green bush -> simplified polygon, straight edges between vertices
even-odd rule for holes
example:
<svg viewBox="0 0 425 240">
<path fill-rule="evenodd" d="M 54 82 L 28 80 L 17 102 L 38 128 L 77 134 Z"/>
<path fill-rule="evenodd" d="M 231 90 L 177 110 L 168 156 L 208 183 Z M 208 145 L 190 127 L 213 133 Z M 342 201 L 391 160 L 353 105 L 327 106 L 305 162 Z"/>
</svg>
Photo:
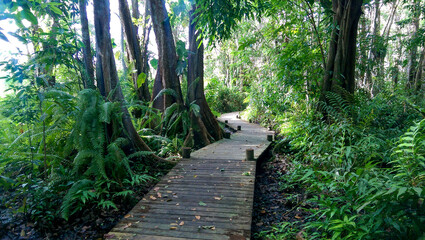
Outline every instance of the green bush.
<svg viewBox="0 0 425 240">
<path fill-rule="evenodd" d="M 213 77 L 208 84 L 205 89 L 206 98 L 209 105 L 212 110 L 216 112 L 223 113 L 238 111 L 241 111 L 245 109 L 247 105 L 244 101 L 246 97 L 244 92 L 240 91 L 240 89 L 233 87 L 228 88 L 223 82 Z"/>
</svg>

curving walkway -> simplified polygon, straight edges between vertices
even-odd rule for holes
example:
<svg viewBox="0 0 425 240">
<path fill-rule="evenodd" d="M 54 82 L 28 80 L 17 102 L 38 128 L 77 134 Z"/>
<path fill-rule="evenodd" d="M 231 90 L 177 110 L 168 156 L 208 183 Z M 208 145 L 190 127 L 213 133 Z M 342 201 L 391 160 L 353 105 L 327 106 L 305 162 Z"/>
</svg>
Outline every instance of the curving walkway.
<svg viewBox="0 0 425 240">
<path fill-rule="evenodd" d="M 236 118 L 237 113 L 222 114 L 220 121 L 228 120 L 230 126 L 236 129 L 240 125 L 242 130 L 232 134 L 231 138 L 221 140 L 192 153 L 191 158 L 181 160 L 104 238 L 109 239 L 124 239 L 169 240 L 192 239 L 242 240 L 250 239 L 251 231 L 251 223 L 256 165 L 254 161 L 245 161 L 245 150 L 249 148 L 254 149 L 254 155 L 256 159 L 265 151 L 270 144 L 267 140 L 267 135 L 273 133 L 256 124 L 252 124 Z"/>
</svg>

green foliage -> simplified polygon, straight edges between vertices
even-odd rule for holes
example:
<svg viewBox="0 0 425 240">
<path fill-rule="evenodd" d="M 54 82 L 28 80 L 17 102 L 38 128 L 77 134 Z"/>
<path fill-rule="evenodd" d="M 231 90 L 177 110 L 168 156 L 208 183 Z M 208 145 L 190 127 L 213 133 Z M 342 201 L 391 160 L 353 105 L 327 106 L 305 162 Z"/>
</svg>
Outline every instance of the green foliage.
<svg viewBox="0 0 425 240">
<path fill-rule="evenodd" d="M 212 78 L 206 87 L 205 92 L 207 101 L 211 109 L 214 111 L 222 113 L 238 111 L 241 111 L 245 109 L 246 105 L 244 102 L 245 94 L 235 87 L 227 88 L 222 82 L 217 79 Z"/>
<path fill-rule="evenodd" d="M 96 203 L 97 207 L 108 209 L 111 208 L 117 208 L 114 199 L 118 198 L 128 197 L 132 192 L 128 190 L 123 190 L 124 185 L 130 186 L 147 182 L 150 178 L 146 176 L 135 175 L 130 167 L 130 158 L 142 157 L 147 153 L 139 152 L 128 156 L 124 153 L 123 148 L 129 142 L 120 136 L 123 128 L 120 112 L 120 107 L 119 103 L 104 102 L 98 91 L 90 89 L 80 91 L 78 105 L 78 112 L 75 124 L 68 142 L 68 146 L 69 150 L 76 149 L 78 152 L 73 161 L 72 166 L 72 173 L 75 177 L 75 180 L 68 182 L 71 186 L 64 198 L 61 208 L 62 215 L 66 220 L 72 215 L 84 209 L 88 205 Z"/>
<path fill-rule="evenodd" d="M 395 96 L 379 95 L 372 99 L 359 93 L 353 96 L 343 98 L 338 94 L 328 94 L 329 104 L 324 107 L 333 120 L 329 123 L 319 121 L 313 116 L 290 113 L 281 127 L 287 137 L 276 145 L 275 151 L 295 153 L 290 171 L 281 177 L 281 187 L 289 191 L 295 187 L 306 189 L 308 198 L 305 203 L 312 214 L 306 221 L 297 223 L 306 233 L 308 239 L 385 239 L 389 238 L 414 239 L 421 237 L 424 230 L 425 213 L 423 209 L 423 178 L 425 173 L 423 153 L 424 119 L 406 131 L 406 126 L 411 125 L 413 120 L 419 117 L 415 111 L 403 111 L 403 101 Z M 290 229 L 272 234 L 271 237 L 277 238 L 291 235 Z"/>
</svg>

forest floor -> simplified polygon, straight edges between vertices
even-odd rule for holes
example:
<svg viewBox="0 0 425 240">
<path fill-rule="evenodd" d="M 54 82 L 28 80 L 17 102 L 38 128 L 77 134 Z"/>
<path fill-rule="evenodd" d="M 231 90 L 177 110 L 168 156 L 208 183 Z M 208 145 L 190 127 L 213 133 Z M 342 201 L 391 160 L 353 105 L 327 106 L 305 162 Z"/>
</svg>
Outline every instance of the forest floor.
<svg viewBox="0 0 425 240">
<path fill-rule="evenodd" d="M 267 156 L 259 162 L 257 169 L 252 226 L 252 239 L 267 239 L 266 234 L 279 232 L 279 223 L 286 222 L 303 221 L 309 214 L 301 204 L 305 198 L 303 189 L 293 189 L 289 192 L 283 188 L 281 179 L 283 175 L 287 174 L 291 166 L 291 154 L 286 155 L 281 155 Z M 140 189 L 136 189 L 132 201 L 118 206 L 119 210 L 101 211 L 94 211 L 89 209 L 75 217 L 68 222 L 55 222 L 54 228 L 44 232 L 37 230 L 32 222 L 22 214 L 14 215 L 13 210 L 0 204 L 0 240 L 31 239 L 102 239 L 103 235 L 109 231 L 132 207 L 136 203 L 154 186 L 156 182 L 152 182 L 151 184 Z M 0 192 L 0 202 L 12 197 L 9 192 Z"/>
<path fill-rule="evenodd" d="M 155 181 L 153 181 L 148 184 L 138 188 L 133 189 L 134 193 L 131 199 L 121 204 L 117 204 L 118 211 L 114 209 L 104 210 L 95 210 L 98 208 L 89 208 L 74 217 L 70 218 L 67 222 L 63 219 L 59 221 L 54 221 L 53 226 L 37 226 L 29 217 L 22 213 L 15 214 L 13 207 L 7 207 L 3 204 L 0 205 L 0 240 L 47 239 L 69 240 L 80 239 L 103 239 L 103 235 L 109 232 L 115 226 L 118 221 L 124 217 L 126 213 L 130 211 L 136 203 L 140 201 L 143 196 L 159 181 L 160 177 Z M 14 199 L 14 191 L 0 192 L 0 204 L 9 199 Z M 165 175 L 167 171 L 163 169 L 157 169 L 159 175 Z M 22 196 L 15 199 L 17 206 L 22 200 Z"/>
<path fill-rule="evenodd" d="M 287 222 L 291 223 L 297 221 L 303 222 L 305 218 L 309 215 L 306 208 L 302 207 L 305 197 L 304 189 L 295 188 L 289 192 L 283 189 L 281 179 L 283 175 L 287 174 L 291 167 L 291 155 L 279 155 L 275 155 L 258 163 L 255 190 L 253 215 L 251 231 L 252 229 L 252 239 L 267 239 L 266 234 L 273 233 L 275 234 L 283 230 L 284 227 L 280 227 L 278 223 Z"/>
</svg>

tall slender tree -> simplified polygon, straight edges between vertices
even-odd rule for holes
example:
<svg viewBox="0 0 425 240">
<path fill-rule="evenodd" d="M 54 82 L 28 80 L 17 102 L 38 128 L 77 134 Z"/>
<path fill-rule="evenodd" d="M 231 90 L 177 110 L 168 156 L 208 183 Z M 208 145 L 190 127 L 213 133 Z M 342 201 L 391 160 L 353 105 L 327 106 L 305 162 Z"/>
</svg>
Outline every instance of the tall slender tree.
<svg viewBox="0 0 425 240">
<path fill-rule="evenodd" d="M 80 15 L 81 23 L 82 41 L 84 45 L 83 49 L 84 69 L 83 77 L 84 81 L 84 87 L 87 88 L 93 88 L 94 86 L 94 76 L 93 59 L 91 49 L 91 45 L 89 29 L 88 22 L 86 6 L 87 2 L 86 0 L 79 0 Z"/>
<path fill-rule="evenodd" d="M 134 62 L 136 72 L 132 73 L 133 85 L 136 90 L 137 94 L 139 100 L 146 101 L 150 101 L 150 95 L 148 86 L 147 75 L 146 69 L 144 65 L 146 64 L 144 60 L 146 58 L 142 55 L 142 51 L 140 41 L 138 37 L 138 30 L 137 26 L 133 23 L 127 0 L 119 0 L 119 9 L 121 22 L 124 29 L 125 36 L 127 44 L 127 48 L 129 55 L 130 61 Z M 133 8 L 138 6 L 136 4 Z"/>
</svg>

